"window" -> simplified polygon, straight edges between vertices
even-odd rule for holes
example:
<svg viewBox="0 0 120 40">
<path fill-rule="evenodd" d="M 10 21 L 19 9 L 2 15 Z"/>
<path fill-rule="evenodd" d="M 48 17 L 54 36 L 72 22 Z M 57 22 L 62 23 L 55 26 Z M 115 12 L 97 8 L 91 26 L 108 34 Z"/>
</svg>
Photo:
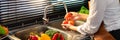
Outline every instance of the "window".
<svg viewBox="0 0 120 40">
<path fill-rule="evenodd" d="M 15 26 L 20 25 L 24 23 L 25 24 L 26 23 L 30 23 L 36 21 L 34 19 L 38 19 L 42 16 L 40 15 L 43 15 L 44 7 L 48 5 L 48 2 L 45 0 L 8 0 L 10 1 L 4 0 L 0 0 L 0 13 L 1 11 L 0 16 L 1 14 L 0 19 L 1 24 L 8 25 L 12 27 L 14 25 Z M 32 21 L 33 19 L 34 21 Z M 29 22 L 27 22 L 28 20 Z M 30 21 L 30 20 L 31 20 L 31 21 Z"/>
</svg>

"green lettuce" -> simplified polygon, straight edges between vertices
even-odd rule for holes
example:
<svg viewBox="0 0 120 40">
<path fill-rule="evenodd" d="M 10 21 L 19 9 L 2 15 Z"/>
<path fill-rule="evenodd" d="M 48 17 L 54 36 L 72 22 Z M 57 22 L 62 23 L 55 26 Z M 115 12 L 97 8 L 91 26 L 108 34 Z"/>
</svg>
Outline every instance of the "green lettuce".
<svg viewBox="0 0 120 40">
<path fill-rule="evenodd" d="M 89 14 L 89 10 L 84 6 L 83 5 L 79 11 L 80 14 Z"/>
</svg>

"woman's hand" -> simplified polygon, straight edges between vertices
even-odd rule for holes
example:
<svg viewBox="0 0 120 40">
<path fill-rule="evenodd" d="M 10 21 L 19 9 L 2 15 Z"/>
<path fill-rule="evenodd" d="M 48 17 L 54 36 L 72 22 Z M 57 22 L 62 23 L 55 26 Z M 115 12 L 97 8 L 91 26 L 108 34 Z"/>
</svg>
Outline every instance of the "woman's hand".
<svg viewBox="0 0 120 40">
<path fill-rule="evenodd" d="M 66 19 L 67 18 L 74 20 L 79 20 L 86 21 L 88 16 L 87 14 L 80 14 L 76 12 L 68 12 L 65 16 L 64 18 Z"/>
<path fill-rule="evenodd" d="M 80 15 L 76 17 L 78 17 L 77 20 L 79 20 L 86 21 L 88 16 L 87 14 L 78 14 Z"/>
<path fill-rule="evenodd" d="M 68 29 L 72 30 L 77 31 L 77 27 L 70 24 L 61 24 L 64 29 Z"/>
<path fill-rule="evenodd" d="M 77 20 L 79 20 L 86 21 L 88 16 L 87 14 L 82 14 L 75 12 L 69 12 L 72 13 L 74 18 L 72 19 Z"/>
<path fill-rule="evenodd" d="M 68 29 L 75 30 L 76 31 L 77 29 L 78 28 L 73 25 L 70 24 L 75 24 L 75 21 L 78 20 L 86 21 L 88 15 L 86 14 L 80 14 L 76 12 L 69 12 L 65 15 L 64 19 L 65 19 L 62 24 L 61 24 L 63 29 Z M 71 23 L 68 21 L 72 20 L 73 20 Z M 66 19 L 67 21 L 65 21 Z M 73 21 L 74 21 L 74 22 L 73 23 Z"/>
</svg>

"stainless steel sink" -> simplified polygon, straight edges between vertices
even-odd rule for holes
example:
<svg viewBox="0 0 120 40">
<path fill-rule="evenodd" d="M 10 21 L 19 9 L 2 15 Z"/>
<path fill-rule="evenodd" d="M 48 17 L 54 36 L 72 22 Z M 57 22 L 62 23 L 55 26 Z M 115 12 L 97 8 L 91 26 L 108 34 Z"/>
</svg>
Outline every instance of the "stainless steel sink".
<svg viewBox="0 0 120 40">
<path fill-rule="evenodd" d="M 31 26 L 27 28 L 24 28 L 16 32 L 12 35 L 9 35 L 9 39 L 10 38 L 13 40 L 27 40 L 28 37 L 30 32 L 44 32 L 49 29 L 57 30 L 58 31 L 64 35 L 65 39 L 66 40 L 80 40 L 84 38 L 84 35 L 82 35 L 78 32 L 74 31 L 70 31 L 66 30 L 61 27 L 61 24 L 64 19 L 60 19 L 58 20 L 51 21 L 46 25 L 41 25 L 39 24 Z M 79 21 L 79 25 L 84 23 L 80 22 Z"/>
<path fill-rule="evenodd" d="M 54 28 L 50 26 L 37 24 L 37 25 L 30 26 L 29 28 L 24 28 L 18 31 L 13 34 L 8 36 L 11 40 L 28 40 L 28 39 L 30 32 L 36 32 L 34 33 L 39 32 L 37 33 L 41 32 L 44 32 L 49 29 L 55 30 L 63 34 L 65 38 L 65 40 L 73 40 L 71 38 L 73 37 L 69 34 L 68 34 L 65 32 L 56 28 Z"/>
<path fill-rule="evenodd" d="M 58 20 L 50 21 L 47 25 L 58 29 L 63 30 L 64 30 L 61 26 L 61 24 L 64 19 L 60 19 Z"/>
</svg>

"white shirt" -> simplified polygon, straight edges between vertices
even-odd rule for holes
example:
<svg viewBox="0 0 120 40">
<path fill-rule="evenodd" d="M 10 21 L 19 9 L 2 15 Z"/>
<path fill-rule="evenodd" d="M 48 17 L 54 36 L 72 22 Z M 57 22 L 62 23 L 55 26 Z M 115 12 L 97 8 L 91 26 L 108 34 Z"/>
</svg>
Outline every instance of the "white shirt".
<svg viewBox="0 0 120 40">
<path fill-rule="evenodd" d="M 79 28 L 76 30 L 82 34 L 93 34 L 98 31 L 100 25 L 102 21 L 104 21 L 106 29 L 108 30 L 106 31 L 110 31 L 120 29 L 120 5 L 119 0 L 91 0 L 90 3 L 90 12 L 88 17 L 86 23 L 85 23 L 82 25 L 77 27 Z"/>
</svg>

